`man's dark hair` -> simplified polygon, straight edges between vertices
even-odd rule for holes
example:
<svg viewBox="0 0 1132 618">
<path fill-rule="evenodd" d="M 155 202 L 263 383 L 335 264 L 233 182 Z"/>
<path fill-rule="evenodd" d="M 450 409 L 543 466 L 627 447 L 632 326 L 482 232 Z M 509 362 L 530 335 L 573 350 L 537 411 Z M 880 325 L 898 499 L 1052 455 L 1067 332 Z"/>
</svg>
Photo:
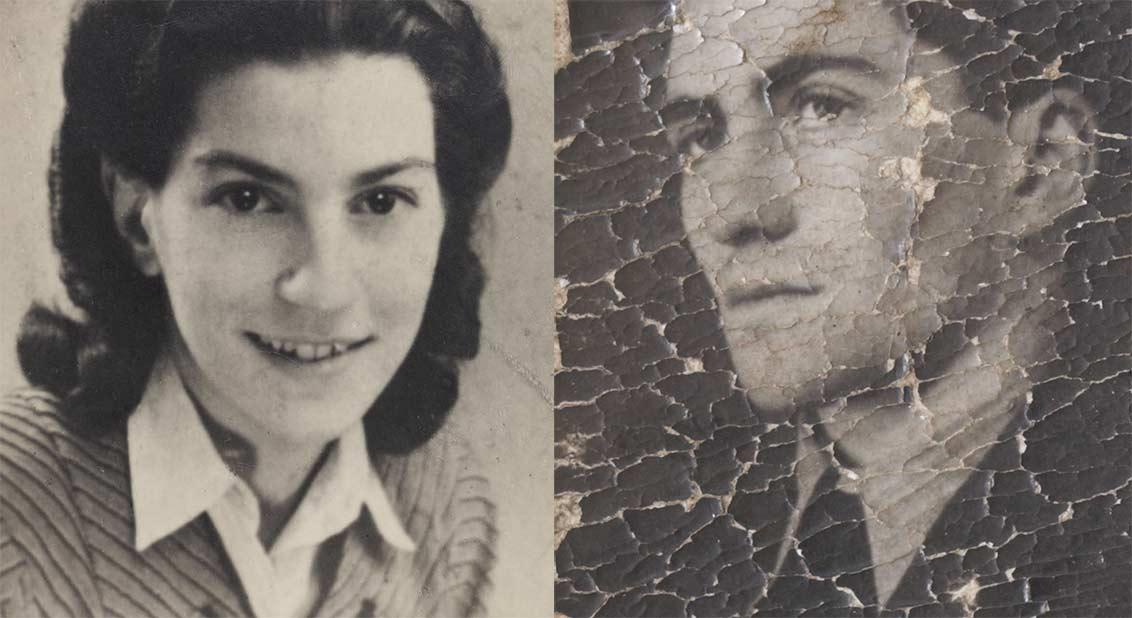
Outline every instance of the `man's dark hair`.
<svg viewBox="0 0 1132 618">
<path fill-rule="evenodd" d="M 1105 2 L 1086 3 L 1028 2 L 1021 0 L 955 0 L 947 4 L 934 0 L 915 0 L 906 3 L 907 17 L 919 43 L 937 49 L 955 62 L 965 95 L 972 109 L 1002 119 L 1009 110 L 1024 107 L 1056 84 L 1085 92 L 1083 75 L 1061 75 L 1053 82 L 1044 78 L 1045 69 L 1060 57 L 1073 55 L 1073 39 L 1085 44 L 1089 33 L 1072 31 L 1072 24 L 1104 24 L 1104 19 L 1093 21 L 1090 14 L 1117 13 Z M 1079 14 L 1079 17 L 1063 20 L 1063 13 Z M 1094 33 L 1099 40 L 1109 38 L 1110 33 Z"/>
<path fill-rule="evenodd" d="M 405 55 L 417 66 L 430 87 L 434 115 L 438 175 L 446 213 L 438 261 L 421 328 L 406 359 L 364 418 L 371 452 L 405 452 L 424 442 L 442 425 L 457 396 L 458 361 L 477 355 L 480 335 L 479 304 L 484 278 L 481 263 L 471 246 L 472 224 L 481 200 L 500 172 L 510 145 L 511 119 L 498 55 L 468 7 L 458 0 L 419 2 L 91 2 L 78 6 L 72 20 L 62 75 L 66 105 L 49 174 L 53 241 L 61 259 L 61 276 L 70 300 L 85 316 L 75 321 L 60 311 L 34 305 L 24 318 L 17 347 L 27 380 L 52 392 L 77 430 L 93 434 L 111 430 L 136 407 L 172 316 L 162 280 L 142 275 L 118 231 L 101 184 L 101 161 L 156 188 L 164 185 L 176 150 L 192 124 L 196 96 L 208 80 L 255 59 L 289 64 L 338 52 Z M 373 114 L 388 114 L 395 110 L 373 109 Z"/>
</svg>

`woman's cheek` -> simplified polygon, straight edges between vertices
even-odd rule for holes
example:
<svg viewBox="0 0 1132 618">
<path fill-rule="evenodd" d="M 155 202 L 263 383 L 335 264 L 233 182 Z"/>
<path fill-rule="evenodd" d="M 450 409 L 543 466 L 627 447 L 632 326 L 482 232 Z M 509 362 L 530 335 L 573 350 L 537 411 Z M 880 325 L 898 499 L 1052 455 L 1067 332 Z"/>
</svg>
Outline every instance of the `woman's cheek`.
<svg viewBox="0 0 1132 618">
<path fill-rule="evenodd" d="M 283 240 L 267 233 L 250 237 L 245 234 L 235 234 L 221 229 L 198 230 L 174 242 L 169 261 L 171 268 L 166 271 L 167 286 L 172 297 L 182 296 L 185 303 L 206 309 L 215 308 L 225 313 L 213 317 L 217 319 L 226 319 L 261 310 L 271 299 L 272 283 L 286 266 L 286 252 Z"/>
<path fill-rule="evenodd" d="M 367 300 L 371 311 L 377 314 L 379 323 L 400 323 L 415 326 L 423 312 L 433 281 L 436 264 L 436 250 L 429 251 L 425 250 L 430 244 L 426 241 L 418 243 L 407 244 L 394 253 L 385 252 L 369 261 L 364 276 Z"/>
</svg>

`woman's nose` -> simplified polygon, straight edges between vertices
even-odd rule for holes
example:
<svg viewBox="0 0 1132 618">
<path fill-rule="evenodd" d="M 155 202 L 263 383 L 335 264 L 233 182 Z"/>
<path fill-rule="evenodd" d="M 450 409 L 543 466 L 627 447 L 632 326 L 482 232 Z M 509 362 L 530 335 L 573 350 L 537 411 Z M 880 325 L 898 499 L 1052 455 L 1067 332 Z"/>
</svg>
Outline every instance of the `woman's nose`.
<svg viewBox="0 0 1132 618">
<path fill-rule="evenodd" d="M 294 248 L 294 258 L 278 277 L 276 287 L 279 297 L 291 304 L 326 311 L 331 311 L 346 308 L 357 298 L 358 290 L 354 264 L 351 258 L 352 248 L 351 234 L 344 222 L 328 221 L 310 221 L 304 227 L 302 244 Z"/>
</svg>

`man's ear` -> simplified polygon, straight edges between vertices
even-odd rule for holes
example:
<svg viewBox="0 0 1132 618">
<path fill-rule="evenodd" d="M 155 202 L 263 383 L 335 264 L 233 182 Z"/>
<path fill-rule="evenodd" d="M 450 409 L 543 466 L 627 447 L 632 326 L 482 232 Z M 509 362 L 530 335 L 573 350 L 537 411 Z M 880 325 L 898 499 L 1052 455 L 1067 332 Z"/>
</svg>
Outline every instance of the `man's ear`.
<svg viewBox="0 0 1132 618">
<path fill-rule="evenodd" d="M 152 200 L 150 187 L 141 179 L 121 173 L 115 165 L 103 157 L 101 163 L 101 177 L 103 191 L 111 205 L 116 228 L 129 247 L 135 264 L 142 273 L 148 276 L 160 275 L 160 265 L 145 221 Z"/>
<path fill-rule="evenodd" d="M 1024 148 L 1023 169 L 1014 190 L 1015 198 L 1028 227 L 1046 225 L 1059 215 L 1078 203 L 1084 198 L 1086 178 L 1093 172 L 1095 163 L 1095 112 L 1082 94 L 1067 88 L 1057 87 L 1022 108 L 1011 111 L 1008 127 L 1009 136 L 1013 142 Z"/>
</svg>

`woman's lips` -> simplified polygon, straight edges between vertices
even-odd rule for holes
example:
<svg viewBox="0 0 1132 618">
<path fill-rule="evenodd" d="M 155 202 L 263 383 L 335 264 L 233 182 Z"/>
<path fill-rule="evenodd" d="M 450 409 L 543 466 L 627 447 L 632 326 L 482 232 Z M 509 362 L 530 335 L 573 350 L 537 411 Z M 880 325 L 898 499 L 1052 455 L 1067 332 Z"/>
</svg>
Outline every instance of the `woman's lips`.
<svg viewBox="0 0 1132 618">
<path fill-rule="evenodd" d="M 248 331 L 244 334 L 256 348 L 266 353 L 278 356 L 291 361 L 303 363 L 315 363 L 332 359 L 362 347 L 373 341 L 375 337 L 312 340 L 304 339 L 275 338 Z"/>
<path fill-rule="evenodd" d="M 775 284 L 764 284 L 746 287 L 739 289 L 730 290 L 725 293 L 725 298 L 727 306 L 735 306 L 753 303 L 780 296 L 812 296 L 820 294 L 825 289 L 821 286 L 802 285 L 785 283 L 777 283 Z"/>
</svg>

